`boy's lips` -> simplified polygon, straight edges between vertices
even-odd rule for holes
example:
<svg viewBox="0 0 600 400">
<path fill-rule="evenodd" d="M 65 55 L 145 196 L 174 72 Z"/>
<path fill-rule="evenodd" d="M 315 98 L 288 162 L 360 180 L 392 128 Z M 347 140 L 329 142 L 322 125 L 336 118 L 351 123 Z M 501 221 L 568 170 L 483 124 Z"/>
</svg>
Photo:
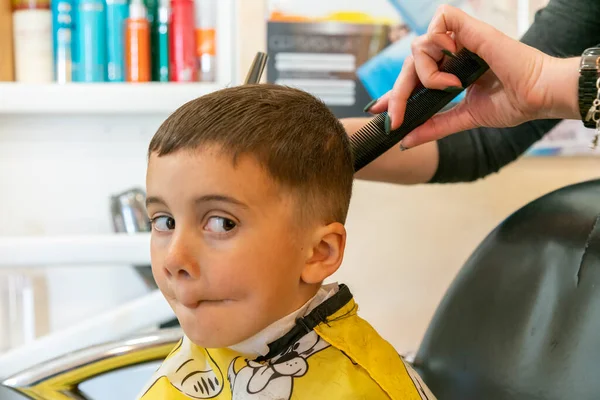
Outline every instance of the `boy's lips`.
<svg viewBox="0 0 600 400">
<path fill-rule="evenodd" d="M 213 296 L 209 294 L 201 295 L 202 291 L 192 287 L 185 288 L 177 288 L 180 290 L 173 290 L 172 295 L 173 300 L 181 305 L 186 308 L 190 309 L 194 309 L 203 303 L 208 304 L 214 304 L 225 301 L 226 299 Z"/>
<path fill-rule="evenodd" d="M 186 308 L 191 309 L 195 309 L 201 305 L 203 304 L 207 305 L 212 304 L 216 304 L 223 303 L 229 301 L 226 299 L 201 299 L 203 300 L 186 301 L 182 301 L 178 300 L 179 303 Z"/>
</svg>

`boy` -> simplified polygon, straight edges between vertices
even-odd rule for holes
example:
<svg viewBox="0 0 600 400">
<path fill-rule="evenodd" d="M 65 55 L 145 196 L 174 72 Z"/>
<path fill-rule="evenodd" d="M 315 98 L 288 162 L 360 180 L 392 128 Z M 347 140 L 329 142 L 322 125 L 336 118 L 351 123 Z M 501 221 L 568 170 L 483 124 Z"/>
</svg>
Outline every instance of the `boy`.
<svg viewBox="0 0 600 400">
<path fill-rule="evenodd" d="M 186 336 L 168 356 L 142 394 L 142 399 L 285 399 L 434 399 L 415 373 L 406 366 L 394 349 L 357 315 L 357 307 L 347 286 L 321 283 L 338 269 L 343 259 L 346 236 L 344 225 L 352 192 L 353 168 L 348 138 L 340 123 L 323 103 L 305 92 L 280 86 L 260 84 L 228 88 L 191 101 L 177 110 L 163 123 L 150 143 L 147 177 L 147 209 L 152 222 L 151 254 L 153 274 L 159 287 L 176 314 Z"/>
</svg>

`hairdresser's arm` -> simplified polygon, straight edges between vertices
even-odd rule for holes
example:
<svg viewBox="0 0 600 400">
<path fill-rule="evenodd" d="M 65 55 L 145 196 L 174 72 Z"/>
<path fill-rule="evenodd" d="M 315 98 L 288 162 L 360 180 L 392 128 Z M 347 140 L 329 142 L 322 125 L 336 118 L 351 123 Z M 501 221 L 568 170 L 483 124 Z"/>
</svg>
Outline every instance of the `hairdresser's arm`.
<svg viewBox="0 0 600 400">
<path fill-rule="evenodd" d="M 472 181 L 497 171 L 520 156 L 534 143 L 540 139 L 560 121 L 555 119 L 530 121 L 511 128 L 475 128 L 439 139 L 436 146 L 431 142 L 402 153 L 396 147 L 357 174 L 358 178 L 399 183 L 449 182 Z M 593 0 L 551 0 L 546 8 L 539 11 L 534 22 L 522 39 L 523 42 L 548 54 L 561 57 L 570 57 L 579 55 L 585 49 L 594 45 L 600 36 L 600 24 L 596 23 L 600 10 L 600 2 Z M 345 122 L 350 135 L 360 127 L 355 121 L 352 125 Z"/>
<path fill-rule="evenodd" d="M 538 140 L 556 124 L 557 120 L 543 120 L 527 121 L 516 127 L 506 128 L 474 128 L 462 133 L 461 139 L 450 142 L 453 147 L 447 146 L 448 137 L 438 141 L 425 141 L 421 144 L 402 151 L 399 146 L 395 146 L 362 170 L 355 176 L 360 179 L 406 184 L 433 182 L 448 182 L 471 181 L 496 171 L 519 156 L 534 142 Z M 553 109 L 539 106 L 551 115 L 574 119 L 580 117 L 577 99 L 578 58 L 555 59 L 556 65 L 548 66 L 556 77 L 563 77 L 556 81 L 554 92 L 565 94 L 553 102 Z M 362 126 L 367 123 L 368 118 L 350 120 L 346 119 L 341 120 L 350 137 Z M 413 132 L 433 121 L 430 120 Z"/>
<path fill-rule="evenodd" d="M 496 172 L 522 155 L 530 147 L 552 129 L 560 120 L 532 120 L 512 128 L 477 128 L 461 132 L 438 140 L 438 149 L 439 157 L 437 170 L 431 182 L 436 183 L 472 181 Z M 600 2 L 596 0 L 550 0 L 547 6 L 537 12 L 534 22 L 522 38 L 521 41 L 550 55 L 560 57 L 578 57 L 585 49 L 596 45 L 600 38 L 600 26 L 597 22 L 600 17 Z"/>
</svg>

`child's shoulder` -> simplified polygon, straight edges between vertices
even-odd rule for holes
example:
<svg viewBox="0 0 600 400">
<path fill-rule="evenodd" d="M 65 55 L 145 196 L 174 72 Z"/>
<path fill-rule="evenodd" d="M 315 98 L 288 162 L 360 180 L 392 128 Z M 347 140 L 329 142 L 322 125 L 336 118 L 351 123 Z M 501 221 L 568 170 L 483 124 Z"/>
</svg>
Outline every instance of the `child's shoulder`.
<svg viewBox="0 0 600 400">
<path fill-rule="evenodd" d="M 404 361 L 393 346 L 379 334 L 371 324 L 358 315 L 358 306 L 353 297 L 323 322 L 317 325 L 314 329 L 317 334 L 362 370 L 388 394 L 391 399 L 434 399 L 434 397 L 415 371 Z"/>
</svg>

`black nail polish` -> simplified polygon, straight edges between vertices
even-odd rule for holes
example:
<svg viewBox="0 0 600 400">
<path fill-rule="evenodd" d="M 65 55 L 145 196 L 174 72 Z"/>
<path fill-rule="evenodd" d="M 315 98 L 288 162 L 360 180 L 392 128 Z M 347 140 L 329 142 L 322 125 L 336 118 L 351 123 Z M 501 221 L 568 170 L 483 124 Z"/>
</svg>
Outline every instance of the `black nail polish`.
<svg viewBox="0 0 600 400">
<path fill-rule="evenodd" d="M 465 89 L 461 87 L 451 86 L 444 89 L 443 90 L 448 93 L 455 94 L 457 94 L 463 91 Z"/>
<path fill-rule="evenodd" d="M 389 135 L 391 131 L 391 119 L 389 115 L 390 114 L 386 114 L 385 119 L 385 125 L 384 123 L 385 129 L 385 133 Z"/>
<path fill-rule="evenodd" d="M 444 49 L 443 48 L 442 53 L 445 55 L 452 58 L 456 58 L 457 56 L 456 54 L 448 50 Z"/>
<path fill-rule="evenodd" d="M 371 108 L 378 100 L 379 99 L 373 99 L 365 106 L 363 110 L 364 112 L 368 112 Z"/>
<path fill-rule="evenodd" d="M 400 151 L 404 151 L 408 149 L 401 143 L 400 142 L 399 147 Z"/>
</svg>

